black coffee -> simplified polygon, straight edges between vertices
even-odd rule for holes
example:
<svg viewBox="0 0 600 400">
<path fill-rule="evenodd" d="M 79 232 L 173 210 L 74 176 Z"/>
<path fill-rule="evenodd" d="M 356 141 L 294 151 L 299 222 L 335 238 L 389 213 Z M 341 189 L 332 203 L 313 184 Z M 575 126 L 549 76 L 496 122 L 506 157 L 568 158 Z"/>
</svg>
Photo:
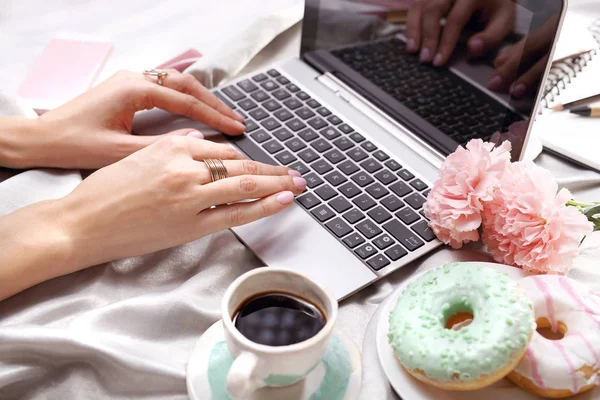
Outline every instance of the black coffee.
<svg viewBox="0 0 600 400">
<path fill-rule="evenodd" d="M 272 346 L 281 346 L 294 344 L 308 339 L 314 336 L 324 327 L 326 320 L 321 312 L 315 305 L 294 296 L 282 293 L 267 293 L 250 299 L 243 304 L 233 318 L 234 325 L 245 337 L 256 343 Z"/>
</svg>

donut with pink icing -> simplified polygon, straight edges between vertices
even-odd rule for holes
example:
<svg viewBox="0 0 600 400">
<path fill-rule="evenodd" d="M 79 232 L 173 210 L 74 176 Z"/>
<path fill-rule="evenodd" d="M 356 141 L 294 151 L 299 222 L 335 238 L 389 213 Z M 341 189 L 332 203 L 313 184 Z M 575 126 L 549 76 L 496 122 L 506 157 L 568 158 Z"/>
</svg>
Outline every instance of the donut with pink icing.
<svg viewBox="0 0 600 400">
<path fill-rule="evenodd" d="M 533 303 L 538 330 L 533 337 L 522 360 L 508 377 L 516 384 L 532 393 L 543 397 L 558 398 L 568 397 L 600 385 L 600 296 L 585 285 L 562 276 L 551 275 L 526 277 L 518 282 Z M 538 332 L 548 331 L 543 335 Z"/>
</svg>

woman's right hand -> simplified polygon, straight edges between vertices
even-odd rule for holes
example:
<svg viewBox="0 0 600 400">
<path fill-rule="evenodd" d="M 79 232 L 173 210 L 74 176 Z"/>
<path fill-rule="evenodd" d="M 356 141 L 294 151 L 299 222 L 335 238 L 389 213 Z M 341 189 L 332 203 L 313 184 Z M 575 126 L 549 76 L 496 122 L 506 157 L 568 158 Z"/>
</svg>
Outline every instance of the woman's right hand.
<svg viewBox="0 0 600 400">
<path fill-rule="evenodd" d="M 236 150 L 229 146 L 177 134 L 170 135 L 114 164 L 99 170 L 88 177 L 69 195 L 62 200 L 65 217 L 61 221 L 70 233 L 72 261 L 70 269 L 62 274 L 116 259 L 144 254 L 186 243 L 220 230 L 248 223 L 281 211 L 293 202 L 294 195 L 303 192 L 307 183 L 297 171 L 247 160 Z M 203 159 L 223 159 L 230 177 L 211 183 L 210 172 Z"/>
</svg>

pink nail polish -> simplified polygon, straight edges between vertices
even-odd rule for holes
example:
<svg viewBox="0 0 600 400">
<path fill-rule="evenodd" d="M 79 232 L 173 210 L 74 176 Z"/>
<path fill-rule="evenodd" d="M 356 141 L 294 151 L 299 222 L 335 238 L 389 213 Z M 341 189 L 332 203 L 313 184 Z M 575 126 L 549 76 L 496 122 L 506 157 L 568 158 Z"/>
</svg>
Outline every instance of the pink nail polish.
<svg viewBox="0 0 600 400">
<path fill-rule="evenodd" d="M 239 129 L 243 131 L 247 130 L 246 129 L 245 125 L 240 122 L 236 121 L 235 122 L 235 126 Z"/>
<path fill-rule="evenodd" d="M 291 192 L 287 191 L 281 193 L 276 197 L 278 201 L 280 204 L 285 205 L 291 203 L 294 199 L 294 194 Z"/>
<path fill-rule="evenodd" d="M 524 96 L 526 92 L 527 88 L 525 84 L 521 83 L 519 83 L 511 89 L 511 94 L 516 98 L 520 98 Z"/>
<path fill-rule="evenodd" d="M 490 80 L 488 83 L 488 88 L 492 90 L 499 90 L 502 84 L 502 79 L 500 76 L 496 75 L 494 75 Z"/>
<path fill-rule="evenodd" d="M 201 132 L 197 131 L 190 131 L 186 136 L 192 137 L 200 139 L 204 139 L 204 136 Z"/>
<path fill-rule="evenodd" d="M 434 66 L 441 66 L 442 64 L 443 57 L 442 54 L 438 53 L 435 57 L 433 61 Z"/>
<path fill-rule="evenodd" d="M 305 179 L 300 177 L 293 177 L 293 180 L 294 184 L 298 190 L 303 191 L 306 187 L 307 184 Z"/>
<path fill-rule="evenodd" d="M 429 61 L 430 53 L 430 52 L 428 48 L 424 48 L 421 50 L 420 57 L 420 62 L 425 62 Z"/>
<path fill-rule="evenodd" d="M 239 113 L 235 111 L 234 112 L 236 116 L 237 116 L 241 123 L 242 122 L 245 120 L 244 116 L 243 116 Z"/>
<path fill-rule="evenodd" d="M 289 170 L 288 171 L 288 175 L 296 177 L 301 177 L 301 173 L 300 172 L 296 170 L 291 169 Z"/>
<path fill-rule="evenodd" d="M 483 52 L 484 48 L 484 43 L 482 39 L 480 38 L 475 38 L 469 41 L 469 47 L 471 51 L 477 54 L 479 54 Z"/>
</svg>

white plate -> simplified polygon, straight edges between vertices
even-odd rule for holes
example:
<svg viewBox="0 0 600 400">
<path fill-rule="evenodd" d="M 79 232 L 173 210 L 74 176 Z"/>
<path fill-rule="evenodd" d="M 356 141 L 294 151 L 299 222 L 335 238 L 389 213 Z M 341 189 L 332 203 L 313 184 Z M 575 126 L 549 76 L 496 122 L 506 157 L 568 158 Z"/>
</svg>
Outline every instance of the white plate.
<svg viewBox="0 0 600 400">
<path fill-rule="evenodd" d="M 539 398 L 519 388 L 507 379 L 503 379 L 495 384 L 480 390 L 468 392 L 445 391 L 423 383 L 412 377 L 400 364 L 387 340 L 387 335 L 389 328 L 389 315 L 396 304 L 398 298 L 406 286 L 411 282 L 419 278 L 423 274 L 419 274 L 407 280 L 390 295 L 382 307 L 377 328 L 376 340 L 378 355 L 384 371 L 393 388 L 403 400 L 423 400 L 427 399 L 438 400 L 508 400 L 531 400 Z M 471 264 L 482 265 L 507 273 L 510 277 L 516 280 L 528 276 L 520 269 L 500 264 L 475 262 Z"/>
</svg>

